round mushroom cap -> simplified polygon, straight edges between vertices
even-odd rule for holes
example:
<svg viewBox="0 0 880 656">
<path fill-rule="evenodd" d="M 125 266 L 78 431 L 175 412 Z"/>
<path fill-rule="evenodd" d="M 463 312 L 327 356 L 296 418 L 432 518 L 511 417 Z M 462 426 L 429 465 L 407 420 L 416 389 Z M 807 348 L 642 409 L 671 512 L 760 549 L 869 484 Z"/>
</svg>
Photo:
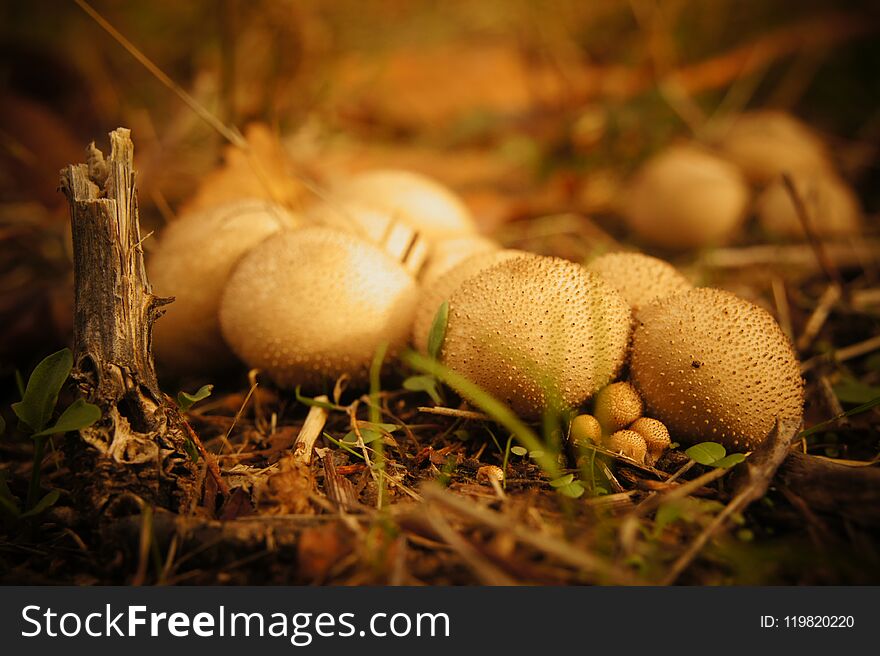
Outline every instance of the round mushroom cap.
<svg viewBox="0 0 880 656">
<path fill-rule="evenodd" d="M 858 199 L 852 189 L 834 173 L 798 173 L 791 176 L 799 197 L 803 203 L 812 229 L 820 237 L 848 236 L 860 234 L 861 226 L 861 211 Z M 805 232 L 789 190 L 781 178 L 772 184 L 758 197 L 756 209 L 760 223 L 768 234 L 779 237 L 804 238 Z"/>
<path fill-rule="evenodd" d="M 314 215 L 335 227 L 348 227 L 378 242 L 392 221 L 399 221 L 409 225 L 428 241 L 432 241 L 476 234 L 476 226 L 470 212 L 458 196 L 438 182 L 419 174 L 403 170 L 381 169 L 358 174 L 335 186 L 332 198 L 315 208 Z"/>
<path fill-rule="evenodd" d="M 175 302 L 167 306 L 165 315 L 154 324 L 153 345 L 159 368 L 179 374 L 213 372 L 236 361 L 222 338 L 217 315 L 223 288 L 236 263 L 247 252 L 268 237 L 282 230 L 294 228 L 301 223 L 301 219 L 280 206 L 262 199 L 247 199 L 213 207 L 182 216 L 165 228 L 154 251 L 147 261 L 147 269 L 154 293 L 159 296 L 175 296 Z"/>
<path fill-rule="evenodd" d="M 621 430 L 610 435 L 606 441 L 606 448 L 611 451 L 628 457 L 640 463 L 644 463 L 646 458 L 647 448 L 645 440 L 640 434 L 630 430 Z"/>
<path fill-rule="evenodd" d="M 797 358 L 790 342 L 772 316 L 764 310 L 728 292 L 709 288 L 699 288 L 662 299 L 642 308 L 633 340 L 630 368 L 632 381 L 645 403 L 648 414 L 660 420 L 682 441 L 716 440 L 731 450 L 751 450 L 764 441 L 774 426 L 776 418 L 800 418 L 803 410 L 803 383 Z"/>
<path fill-rule="evenodd" d="M 602 428 L 598 421 L 593 415 L 587 414 L 582 414 L 575 417 L 572 421 L 570 426 L 569 435 L 570 440 L 576 445 L 597 444 L 601 444 L 602 438 Z"/>
<path fill-rule="evenodd" d="M 624 362 L 629 338 L 631 317 L 629 306 L 607 282 L 574 263 L 554 257 L 522 256 L 501 262 L 465 280 L 450 298 L 447 329 L 440 357 L 447 365 L 505 403 L 523 418 L 538 418 L 545 409 L 562 404 L 577 408 L 614 378 Z"/>
<path fill-rule="evenodd" d="M 605 433 L 609 434 L 617 431 L 629 425 L 642 416 L 643 408 L 642 400 L 633 386 L 627 382 L 618 382 L 605 386 L 597 395 L 594 404 L 594 414 Z"/>
<path fill-rule="evenodd" d="M 749 182 L 761 185 L 769 183 L 785 172 L 826 172 L 832 170 L 831 159 L 826 146 L 821 138 L 805 124 L 788 113 L 776 111 L 744 112 L 732 123 L 720 139 L 719 147 L 724 157 L 739 167 Z"/>
<path fill-rule="evenodd" d="M 494 241 L 480 235 L 475 235 L 441 240 L 435 243 L 426 263 L 419 276 L 420 283 L 425 287 L 429 287 L 460 263 L 474 255 L 492 252 L 500 250 L 500 246 Z"/>
<path fill-rule="evenodd" d="M 224 336 L 237 355 L 250 366 L 265 370 L 278 385 L 288 387 L 299 385 L 314 389 L 331 382 L 343 374 L 350 374 L 355 383 L 365 381 L 370 364 L 380 344 L 387 343 L 392 354 L 406 343 L 418 295 L 417 284 L 398 262 L 376 247 L 349 234 L 323 227 L 312 227 L 280 234 L 268 239 L 243 258 L 226 285 L 220 309 L 220 322 Z"/>
<path fill-rule="evenodd" d="M 653 418 L 641 417 L 634 422 L 629 426 L 629 430 L 637 433 L 643 437 L 647 446 L 647 456 L 646 460 L 649 464 L 653 464 L 662 456 L 663 452 L 671 446 L 671 439 L 667 428 L 663 423 Z"/>
<path fill-rule="evenodd" d="M 672 249 L 697 248 L 722 243 L 729 239 L 744 220 L 749 199 L 749 189 L 743 177 L 735 166 L 696 146 L 674 146 L 655 156 L 642 166 L 627 189 L 623 205 L 623 216 L 629 228 L 640 238 L 654 245 Z"/>
<path fill-rule="evenodd" d="M 460 287 L 463 282 L 482 271 L 506 260 L 530 255 L 522 251 L 507 249 L 479 253 L 465 259 L 434 281 L 422 284 L 422 294 L 417 306 L 412 331 L 412 340 L 415 347 L 423 353 L 427 353 L 428 336 L 435 317 L 442 303 L 449 300 L 453 293 Z"/>
<path fill-rule="evenodd" d="M 590 262 L 587 266 L 588 270 L 598 274 L 613 286 L 630 305 L 634 313 L 642 306 L 652 301 L 692 288 L 691 284 L 670 264 L 657 258 L 638 253 L 618 252 L 603 255 Z"/>
</svg>

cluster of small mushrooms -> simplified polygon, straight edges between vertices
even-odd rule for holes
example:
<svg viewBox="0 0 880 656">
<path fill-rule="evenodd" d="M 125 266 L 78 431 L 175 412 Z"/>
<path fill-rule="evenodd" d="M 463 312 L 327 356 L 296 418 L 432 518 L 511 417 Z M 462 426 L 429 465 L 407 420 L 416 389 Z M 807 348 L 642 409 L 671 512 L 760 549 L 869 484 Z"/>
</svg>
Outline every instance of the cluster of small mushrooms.
<svg viewBox="0 0 880 656">
<path fill-rule="evenodd" d="M 573 442 L 590 441 L 652 465 L 672 441 L 715 440 L 734 450 L 751 451 L 770 434 L 776 419 L 801 416 L 804 387 L 794 349 L 770 313 L 727 291 L 695 287 L 668 262 L 636 252 L 606 253 L 584 264 L 507 249 L 479 234 L 469 210 L 454 193 L 430 179 L 405 171 L 377 170 L 355 175 L 335 186 L 311 207 L 297 214 L 265 200 L 245 200 L 182 216 L 167 228 L 148 264 L 155 291 L 178 299 L 155 327 L 154 344 L 160 363 L 179 372 L 209 372 L 237 359 L 268 374 L 278 386 L 319 389 L 346 374 L 354 384 L 365 382 L 375 351 L 386 344 L 392 357 L 411 344 L 423 352 L 440 305 L 448 302 L 447 326 L 438 359 L 529 419 L 537 419 L 554 402 L 582 410 L 592 399 L 594 413 L 577 415 L 569 429 Z M 816 229 L 822 234 L 847 232 L 858 226 L 858 208 L 852 194 L 834 173 L 821 140 L 789 116 L 763 113 L 741 116 L 713 153 L 702 146 L 677 146 L 645 164 L 627 191 L 624 215 L 633 232 L 655 245 L 680 248 L 719 242 L 740 225 L 750 198 L 749 184 L 765 185 L 756 207 L 766 230 L 788 235 L 799 228 L 788 196 L 779 191 L 779 174 L 786 170 L 804 190 L 804 201 L 816 205 Z"/>
</svg>

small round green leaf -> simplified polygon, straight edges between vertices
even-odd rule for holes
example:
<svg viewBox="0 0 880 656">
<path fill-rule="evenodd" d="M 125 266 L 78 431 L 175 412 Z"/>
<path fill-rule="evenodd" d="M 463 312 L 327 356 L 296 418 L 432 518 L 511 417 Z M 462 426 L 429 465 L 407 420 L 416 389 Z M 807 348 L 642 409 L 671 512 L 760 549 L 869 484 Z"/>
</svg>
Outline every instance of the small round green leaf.
<svg viewBox="0 0 880 656">
<path fill-rule="evenodd" d="M 726 454 L 726 450 L 721 444 L 713 442 L 703 442 L 688 448 L 685 452 L 687 456 L 696 462 L 703 465 L 711 465 L 718 460 L 724 458 Z"/>
</svg>

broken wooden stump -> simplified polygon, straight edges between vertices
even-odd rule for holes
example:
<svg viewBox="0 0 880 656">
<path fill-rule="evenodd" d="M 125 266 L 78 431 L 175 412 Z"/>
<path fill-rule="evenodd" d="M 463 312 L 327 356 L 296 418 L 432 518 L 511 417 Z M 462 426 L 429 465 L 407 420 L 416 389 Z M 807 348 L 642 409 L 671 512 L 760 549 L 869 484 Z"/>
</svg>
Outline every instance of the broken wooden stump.
<svg viewBox="0 0 880 656">
<path fill-rule="evenodd" d="M 81 485 L 82 501 L 96 513 L 134 513 L 143 503 L 175 510 L 190 508 L 194 491 L 194 468 L 185 451 L 186 435 L 178 408 L 160 391 L 151 351 L 152 324 L 162 314 L 161 307 L 173 300 L 154 296 L 145 271 L 138 212 L 136 177 L 133 159 L 134 149 L 129 129 L 120 128 L 110 133 L 111 152 L 108 160 L 92 143 L 87 150 L 87 163 L 71 165 L 61 171 L 61 189 L 69 200 L 73 243 L 75 292 L 74 325 L 74 377 L 86 399 L 102 408 L 102 420 L 78 433 L 81 439 L 71 443 L 68 454 Z"/>
</svg>

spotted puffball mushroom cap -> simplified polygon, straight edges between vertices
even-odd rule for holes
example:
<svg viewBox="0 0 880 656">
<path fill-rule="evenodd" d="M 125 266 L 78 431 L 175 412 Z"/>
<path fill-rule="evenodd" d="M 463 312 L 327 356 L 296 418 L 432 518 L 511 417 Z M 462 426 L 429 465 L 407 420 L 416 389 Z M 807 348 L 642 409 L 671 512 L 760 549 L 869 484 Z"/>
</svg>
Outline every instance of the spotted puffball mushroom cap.
<svg viewBox="0 0 880 656">
<path fill-rule="evenodd" d="M 423 282 L 421 296 L 418 303 L 413 323 L 412 340 L 416 348 L 423 353 L 427 353 L 429 333 L 437 312 L 444 301 L 448 301 L 452 295 L 464 281 L 484 270 L 507 260 L 530 255 L 522 251 L 510 249 L 478 253 L 464 259 L 436 280 Z"/>
<path fill-rule="evenodd" d="M 678 145 L 669 148 L 650 159 L 641 167 L 625 190 L 622 209 L 624 218 L 628 226 L 638 237 L 651 244 L 670 249 L 697 248 L 722 243 L 729 239 L 744 220 L 750 196 L 746 181 L 735 166 L 700 147 L 689 145 Z"/>
<path fill-rule="evenodd" d="M 850 236 L 859 234 L 862 227 L 861 209 L 858 198 L 849 185 L 835 174 L 819 172 L 815 173 L 794 173 L 791 177 L 795 189 L 806 211 L 812 230 L 820 237 Z M 780 177 L 757 198 L 756 207 L 759 222 L 767 233 L 775 237 L 804 238 L 805 232 L 794 201 L 784 181 Z"/>
<path fill-rule="evenodd" d="M 587 264 L 587 269 L 601 276 L 621 294 L 635 312 L 642 306 L 655 300 L 692 288 L 688 280 L 670 264 L 660 259 L 639 253 L 617 252 L 602 255 Z"/>
<path fill-rule="evenodd" d="M 749 112 L 738 115 L 719 138 L 718 146 L 725 159 L 738 166 L 748 180 L 756 185 L 764 185 L 779 177 L 783 172 L 823 172 L 832 170 L 831 158 L 824 142 L 811 128 L 790 114 L 773 110 Z"/>
<path fill-rule="evenodd" d="M 242 199 L 183 215 L 168 225 L 159 238 L 157 247 L 147 260 L 147 270 L 155 294 L 159 296 L 175 296 L 175 302 L 167 306 L 165 314 L 154 326 L 153 345 L 158 363 L 162 369 L 178 373 L 202 373 L 217 370 L 235 361 L 223 340 L 218 319 L 218 312 L 223 289 L 230 274 L 241 257 L 266 238 L 282 230 L 292 229 L 302 223 L 302 219 L 276 204 L 262 199 Z"/>
<path fill-rule="evenodd" d="M 623 365 L 629 339 L 631 315 L 629 307 L 619 294 L 606 282 L 577 264 L 555 257 L 523 256 L 501 262 L 465 280 L 450 298 L 447 328 L 440 356 L 443 362 L 506 404 L 523 418 L 537 418 L 547 408 L 562 402 L 571 407 L 578 407 L 614 378 Z"/>
<path fill-rule="evenodd" d="M 375 246 L 348 234 L 325 227 L 310 227 L 277 235 L 265 241 L 243 258 L 226 285 L 221 305 L 220 320 L 224 336 L 237 355 L 250 366 L 265 370 L 279 386 L 318 388 L 346 373 L 356 382 L 363 382 L 376 352 L 384 342 L 392 354 L 406 343 L 418 294 L 416 282 L 398 262 Z"/>
<path fill-rule="evenodd" d="M 728 292 L 709 288 L 699 288 L 662 299 L 642 308 L 634 335 L 630 361 L 631 379 L 646 405 L 647 413 L 661 421 L 682 441 L 716 440 L 731 450 L 751 451 L 767 438 L 778 418 L 799 418 L 802 414 L 804 396 L 799 364 L 790 342 L 772 316 L 763 309 Z"/>
<path fill-rule="evenodd" d="M 587 414 L 579 414 L 572 421 L 569 430 L 569 439 L 576 445 L 601 444 L 602 438 L 602 429 L 600 423 L 593 415 Z"/>
<path fill-rule="evenodd" d="M 638 433 L 645 441 L 647 448 L 647 454 L 646 461 L 650 464 L 654 464 L 671 445 L 671 440 L 669 432 L 665 425 L 657 419 L 642 417 L 632 423 L 628 428 L 628 430 Z"/>
<path fill-rule="evenodd" d="M 594 414 L 599 423 L 606 434 L 613 433 L 629 425 L 642 416 L 643 410 L 642 400 L 633 386 L 627 382 L 617 382 L 606 386 L 597 394 L 594 404 Z"/>
<path fill-rule="evenodd" d="M 646 442 L 640 434 L 630 430 L 621 430 L 615 432 L 608 437 L 606 441 L 606 448 L 611 451 L 628 457 L 640 463 L 644 463 L 646 458 L 647 450 Z"/>
</svg>

